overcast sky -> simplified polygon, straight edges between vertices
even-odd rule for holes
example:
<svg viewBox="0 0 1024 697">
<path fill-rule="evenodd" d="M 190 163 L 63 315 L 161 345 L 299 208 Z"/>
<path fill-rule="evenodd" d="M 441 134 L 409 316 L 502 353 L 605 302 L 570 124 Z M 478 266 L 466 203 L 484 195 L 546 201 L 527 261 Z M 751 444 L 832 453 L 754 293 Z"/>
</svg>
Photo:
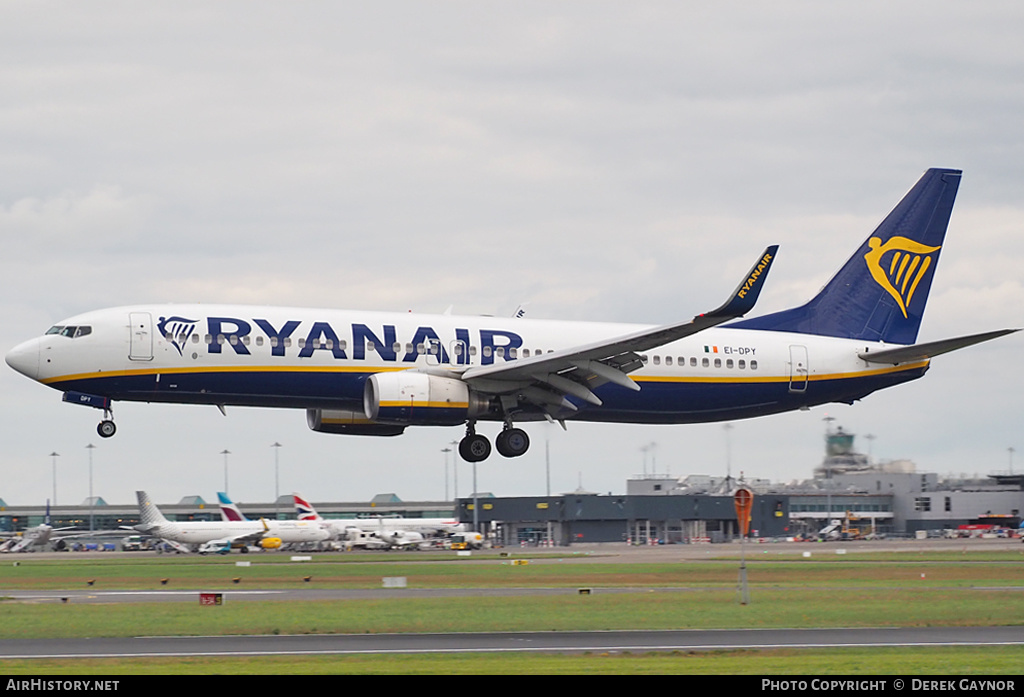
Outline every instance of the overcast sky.
<svg viewBox="0 0 1024 697">
<path fill-rule="evenodd" d="M 1 2 L 0 13 L 0 352 L 41 333 L 63 318 L 91 309 L 144 302 L 234 302 L 362 309 L 508 315 L 522 302 L 534 318 L 667 323 L 718 306 L 763 247 L 778 242 L 781 251 L 755 314 L 800 304 L 813 295 L 929 166 L 963 168 L 964 176 L 919 340 L 1024 325 L 1021 267 L 1024 260 L 1024 7 L 1018 2 L 518 2 L 217 2 Z M 274 492 L 274 442 L 280 442 L 281 493 L 298 490 L 314 500 L 364 500 L 385 491 L 409 500 L 443 498 L 445 449 L 464 429 L 411 428 L 399 439 L 332 436 L 308 431 L 302 411 L 171 405 L 117 404 L 118 435 L 103 441 L 94 431 L 101 412 L 60 403 L 60 393 L 0 368 L 0 498 L 12 505 L 39 504 L 53 492 L 50 452 L 57 451 L 57 503 L 78 504 L 88 495 L 88 444 L 93 443 L 94 491 L 112 503 L 129 503 L 141 487 L 162 503 L 224 489 L 224 449 L 228 449 L 229 493 L 240 502 L 270 501 Z M 849 431 L 872 435 L 876 459 L 910 458 L 925 472 L 986 472 L 1008 469 L 1010 447 L 1019 446 L 1024 393 L 1020 335 L 937 358 L 925 379 L 870 396 L 864 402 L 734 423 L 731 433 L 732 472 L 785 481 L 808 478 L 822 457 L 826 414 Z M 624 492 L 626 478 L 644 469 L 644 445 L 658 444 L 646 466 L 674 474 L 725 474 L 726 432 L 722 425 L 634 426 L 569 423 L 568 431 L 542 424 L 527 426 L 535 445 L 518 461 L 495 456 L 478 466 L 479 489 L 501 495 L 544 494 L 545 439 L 550 445 L 552 491 Z M 459 494 L 469 494 L 471 467 L 460 466 Z"/>
</svg>

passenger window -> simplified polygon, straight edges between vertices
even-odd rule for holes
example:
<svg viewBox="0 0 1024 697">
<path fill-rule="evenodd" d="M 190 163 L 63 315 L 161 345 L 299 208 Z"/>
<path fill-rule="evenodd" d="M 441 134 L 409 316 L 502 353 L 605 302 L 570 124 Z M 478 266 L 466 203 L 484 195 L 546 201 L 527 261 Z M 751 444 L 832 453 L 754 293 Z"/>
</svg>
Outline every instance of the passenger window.
<svg viewBox="0 0 1024 697">
<path fill-rule="evenodd" d="M 392 346 L 392 352 L 397 354 L 401 352 L 401 343 L 399 342 L 394 342 Z"/>
<path fill-rule="evenodd" d="M 726 363 L 726 367 L 729 369 L 733 369 L 734 364 L 732 359 L 727 359 Z"/>
<path fill-rule="evenodd" d="M 272 336 L 274 337 L 270 337 L 270 345 L 273 349 L 279 346 L 279 338 L 276 336 Z"/>
<path fill-rule="evenodd" d="M 530 350 L 528 349 L 523 349 L 523 357 L 526 358 L 530 357 Z"/>
<path fill-rule="evenodd" d="M 653 364 L 656 365 L 660 365 L 661 361 L 661 360 L 659 355 L 655 355 L 654 357 L 653 355 Z"/>
<path fill-rule="evenodd" d="M 714 361 L 714 367 L 716 368 L 720 368 L 722 367 L 722 363 L 720 358 L 716 358 Z"/>
<path fill-rule="evenodd" d="M 755 360 L 751 360 L 750 365 L 750 369 L 755 371 L 758 367 L 757 361 Z"/>
<path fill-rule="evenodd" d="M 256 339 L 256 346 L 263 346 L 264 342 L 264 340 L 262 336 L 257 336 Z"/>
<path fill-rule="evenodd" d="M 297 344 L 298 348 L 304 348 L 306 343 L 305 339 L 303 338 L 299 338 Z"/>
<path fill-rule="evenodd" d="M 665 359 L 665 365 L 669 366 L 673 365 L 673 358 L 670 356 L 666 356 Z"/>
<path fill-rule="evenodd" d="M 745 369 L 746 365 L 745 360 L 741 359 L 739 360 L 738 361 L 738 368 L 741 369 Z"/>
<path fill-rule="evenodd" d="M 709 359 L 705 357 L 706 358 L 703 358 L 701 363 L 703 367 L 708 368 L 710 365 Z"/>
<path fill-rule="evenodd" d="M 471 345 L 469 348 L 469 352 L 470 356 L 476 356 L 477 354 L 477 347 Z"/>
<path fill-rule="evenodd" d="M 690 366 L 692 367 L 696 367 L 697 365 L 697 361 L 696 357 L 691 357 L 690 360 Z"/>
<path fill-rule="evenodd" d="M 643 363 L 646 364 L 647 364 L 649 360 L 648 356 L 644 355 L 641 355 L 640 357 Z"/>
<path fill-rule="evenodd" d="M 488 346 L 484 346 L 486 347 L 483 347 L 483 356 L 486 357 L 490 357 L 492 354 L 492 347 Z"/>
<path fill-rule="evenodd" d="M 504 357 L 504 347 L 497 347 L 493 350 L 495 351 L 495 356 L 498 357 Z"/>
</svg>

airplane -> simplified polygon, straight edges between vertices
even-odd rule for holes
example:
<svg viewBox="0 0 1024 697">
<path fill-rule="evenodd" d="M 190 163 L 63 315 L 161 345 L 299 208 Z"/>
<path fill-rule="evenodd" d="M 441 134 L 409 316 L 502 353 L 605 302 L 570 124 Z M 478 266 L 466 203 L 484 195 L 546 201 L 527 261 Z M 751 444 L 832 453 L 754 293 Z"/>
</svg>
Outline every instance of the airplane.
<svg viewBox="0 0 1024 697">
<path fill-rule="evenodd" d="M 54 550 L 61 551 L 67 548 L 64 538 L 88 536 L 95 533 L 81 532 L 75 535 L 62 535 L 54 538 L 54 534 L 68 530 L 76 530 L 74 526 L 58 528 L 52 527 L 50 519 L 50 502 L 47 498 L 45 517 L 42 524 L 28 528 L 21 532 L 12 534 L 3 532 L 0 536 L 11 536 L 0 544 L 0 552 L 11 553 L 31 551 L 35 547 L 44 547 L 51 542 Z"/>
<path fill-rule="evenodd" d="M 5 357 L 12 369 L 63 393 L 64 401 L 101 409 L 105 415 L 96 430 L 105 438 L 115 434 L 112 405 L 118 400 L 217 405 L 304 409 L 311 430 L 333 434 L 397 436 L 411 426 L 462 426 L 467 429 L 458 449 L 464 461 L 479 462 L 491 455 L 491 441 L 475 429 L 480 421 L 502 424 L 494 446 L 503 457 L 519 457 L 529 450 L 529 436 L 516 423 L 545 420 L 565 425 L 567 421 L 670 424 L 728 421 L 798 410 L 833 402 L 852 403 L 874 392 L 923 377 L 935 356 L 1018 331 L 1009 329 L 915 344 L 961 177 L 960 169 L 929 169 L 816 296 L 804 305 L 754 318 L 740 319 L 753 309 L 778 250 L 768 246 L 723 305 L 687 321 L 651 326 L 509 318 L 226 305 L 137 305 L 89 312 L 60 321 L 43 335 L 16 346 Z"/>
<path fill-rule="evenodd" d="M 265 521 L 169 521 L 151 500 L 145 491 L 136 491 L 140 514 L 140 524 L 131 527 L 140 533 L 168 541 L 179 551 L 192 551 L 187 547 L 218 541 L 233 547 L 240 547 L 243 552 L 248 551 L 248 545 L 255 545 L 265 549 L 279 549 L 283 541 L 274 535 Z"/>
<path fill-rule="evenodd" d="M 320 525 L 315 522 L 302 520 L 289 520 L 261 519 L 268 529 L 268 535 L 280 539 L 282 543 L 299 543 L 327 541 L 331 535 Z M 252 522 L 241 511 L 237 505 L 230 500 L 224 492 L 217 492 L 223 521 L 237 521 Z"/>
<path fill-rule="evenodd" d="M 389 546 L 398 547 L 413 546 L 422 542 L 428 537 L 446 536 L 465 531 L 465 526 L 453 518 L 417 518 L 383 517 L 352 519 L 323 519 L 311 504 L 297 492 L 293 494 L 298 520 L 316 522 L 328 531 L 332 540 L 355 542 L 359 541 L 371 546 L 375 546 L 375 540 L 381 540 Z"/>
</svg>

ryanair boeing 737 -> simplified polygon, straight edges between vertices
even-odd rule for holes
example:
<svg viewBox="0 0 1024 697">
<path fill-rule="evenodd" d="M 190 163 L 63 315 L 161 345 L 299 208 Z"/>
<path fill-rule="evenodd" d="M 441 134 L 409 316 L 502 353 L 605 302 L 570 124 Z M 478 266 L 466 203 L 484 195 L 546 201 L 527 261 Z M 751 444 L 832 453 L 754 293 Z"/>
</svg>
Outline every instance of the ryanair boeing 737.
<svg viewBox="0 0 1024 697">
<path fill-rule="evenodd" d="M 502 456 L 517 457 L 528 451 L 529 437 L 516 423 L 536 420 L 676 424 L 749 418 L 833 402 L 851 403 L 873 392 L 924 376 L 932 357 L 1018 330 L 1009 329 L 915 345 L 961 175 L 960 170 L 930 169 L 923 176 L 816 297 L 805 305 L 757 318 L 738 320 L 753 308 L 778 249 L 767 247 L 723 306 L 684 322 L 655 327 L 510 318 L 404 314 L 321 309 L 207 305 L 133 306 L 96 311 L 72 317 L 10 351 L 5 359 L 13 369 L 64 394 L 63 400 L 104 410 L 99 435 L 113 436 L 112 403 L 118 400 L 305 409 L 309 428 L 324 433 L 396 436 L 410 426 L 467 426 L 458 451 L 467 462 L 489 457 L 491 442 L 476 430 L 482 420 L 502 423 L 495 445 Z"/>
</svg>

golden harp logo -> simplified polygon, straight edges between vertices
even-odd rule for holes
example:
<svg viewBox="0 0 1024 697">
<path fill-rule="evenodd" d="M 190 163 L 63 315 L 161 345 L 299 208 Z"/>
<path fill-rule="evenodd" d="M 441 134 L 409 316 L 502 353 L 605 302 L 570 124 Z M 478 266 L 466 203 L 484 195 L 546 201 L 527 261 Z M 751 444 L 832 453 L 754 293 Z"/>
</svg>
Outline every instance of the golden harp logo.
<svg viewBox="0 0 1024 697">
<path fill-rule="evenodd" d="M 871 237 L 867 243 L 871 250 L 864 255 L 868 269 L 875 281 L 896 300 L 905 318 L 916 288 L 932 265 L 932 253 L 938 251 L 942 246 L 926 246 L 903 236 L 894 236 L 883 244 L 879 237 Z M 887 260 L 883 258 L 890 255 Z"/>
</svg>

